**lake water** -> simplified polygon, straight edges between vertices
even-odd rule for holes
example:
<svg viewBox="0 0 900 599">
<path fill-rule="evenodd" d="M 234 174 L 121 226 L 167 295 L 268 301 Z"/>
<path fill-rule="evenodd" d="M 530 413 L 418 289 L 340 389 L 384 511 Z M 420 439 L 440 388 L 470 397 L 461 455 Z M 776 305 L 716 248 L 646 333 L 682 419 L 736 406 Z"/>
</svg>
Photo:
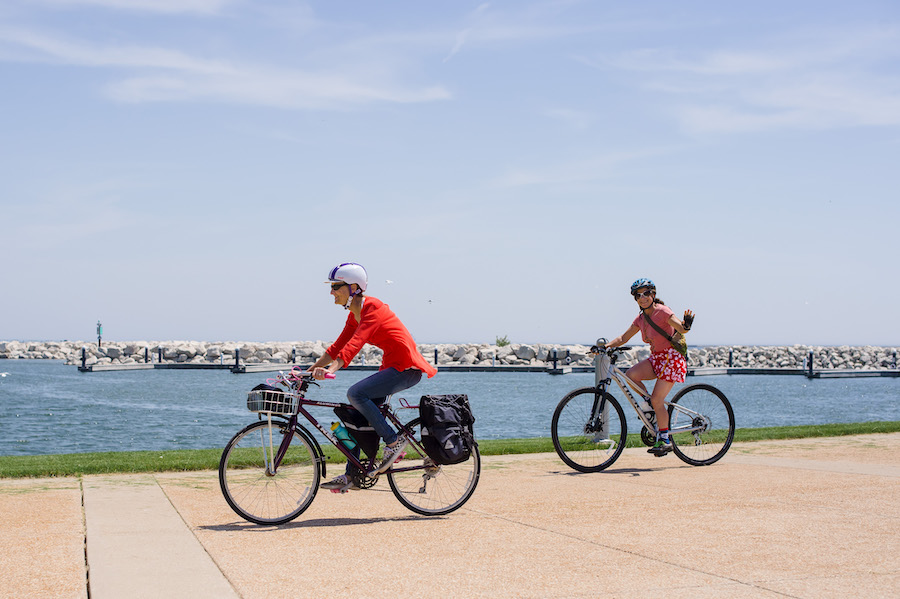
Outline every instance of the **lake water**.
<svg viewBox="0 0 900 599">
<path fill-rule="evenodd" d="M 236 431 L 257 418 L 246 409 L 246 392 L 272 374 L 233 374 L 229 371 L 179 370 L 149 370 L 85 373 L 57 361 L 31 360 L 0 360 L 0 455 L 27 455 L 111 451 L 222 448 Z M 685 384 L 706 383 L 720 388 L 732 402 L 738 428 L 900 420 L 900 378 L 808 379 L 802 376 L 726 375 L 688 378 Z M 424 393 L 468 393 L 476 420 L 475 429 L 478 439 L 548 437 L 552 414 L 560 399 L 572 389 L 593 385 L 593 373 L 575 373 L 556 377 L 542 373 L 460 373 L 442 372 L 400 395 L 415 400 Z M 307 396 L 327 401 L 345 401 L 346 388 L 372 372 L 343 370 L 336 380 L 324 381 L 319 389 L 314 388 Z M 328 408 L 315 408 L 312 412 L 325 425 L 336 419 Z M 637 432 L 641 429 L 630 407 L 624 406 L 629 416 L 628 431 Z"/>
</svg>

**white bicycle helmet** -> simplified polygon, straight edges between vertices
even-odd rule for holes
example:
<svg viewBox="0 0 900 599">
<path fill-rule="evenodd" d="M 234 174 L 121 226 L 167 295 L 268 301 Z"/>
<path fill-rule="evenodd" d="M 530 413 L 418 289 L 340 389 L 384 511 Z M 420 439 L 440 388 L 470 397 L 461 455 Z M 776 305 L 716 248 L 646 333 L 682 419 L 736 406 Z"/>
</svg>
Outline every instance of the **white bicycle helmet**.
<svg viewBox="0 0 900 599">
<path fill-rule="evenodd" d="M 348 262 L 340 264 L 332 269 L 329 274 L 327 283 L 331 283 L 342 282 L 348 284 L 357 284 L 360 291 L 365 291 L 367 286 L 367 273 L 363 266 L 357 263 Z"/>
</svg>

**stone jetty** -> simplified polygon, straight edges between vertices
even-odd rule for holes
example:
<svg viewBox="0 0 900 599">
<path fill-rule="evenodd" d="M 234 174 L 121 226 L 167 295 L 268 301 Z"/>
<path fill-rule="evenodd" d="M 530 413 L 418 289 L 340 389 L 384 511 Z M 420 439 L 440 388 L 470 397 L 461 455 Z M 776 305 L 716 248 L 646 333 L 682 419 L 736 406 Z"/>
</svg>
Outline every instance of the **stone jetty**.
<svg viewBox="0 0 900 599">
<path fill-rule="evenodd" d="M 233 364 L 239 350 L 241 364 L 310 364 L 323 355 L 329 343 L 321 341 L 268 342 L 135 341 L 124 342 L 106 341 L 99 348 L 96 342 L 72 341 L 0 341 L 0 359 L 43 359 L 62 360 L 71 365 L 82 365 L 82 348 L 84 348 L 86 365 L 123 365 L 144 363 L 203 364 Z M 897 368 L 898 347 L 864 346 L 699 346 L 690 348 L 689 368 L 726 368 L 797 369 L 808 368 L 808 358 L 812 352 L 814 369 L 880 370 Z M 419 350 L 430 362 L 448 366 L 548 366 L 555 357 L 559 365 L 589 367 L 593 364 L 588 345 L 546 344 L 513 344 L 500 346 L 493 344 L 419 344 Z M 374 366 L 381 363 L 381 350 L 367 345 L 352 364 Z M 647 346 L 636 346 L 629 349 L 623 363 L 635 363 L 650 354 Z"/>
</svg>

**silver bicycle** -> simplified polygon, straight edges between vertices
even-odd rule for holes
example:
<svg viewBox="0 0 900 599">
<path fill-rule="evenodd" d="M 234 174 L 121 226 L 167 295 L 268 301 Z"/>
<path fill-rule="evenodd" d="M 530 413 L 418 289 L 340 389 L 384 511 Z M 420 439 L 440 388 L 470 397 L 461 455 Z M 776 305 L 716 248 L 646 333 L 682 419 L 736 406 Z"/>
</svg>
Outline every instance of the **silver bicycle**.
<svg viewBox="0 0 900 599">
<path fill-rule="evenodd" d="M 561 400 L 554 413 L 551 427 L 553 444 L 557 453 L 566 464 L 580 472 L 597 472 L 606 469 L 618 459 L 627 444 L 627 425 L 621 403 L 609 392 L 610 382 L 615 381 L 643 424 L 640 436 L 642 444 L 652 446 L 657 434 L 656 415 L 649 402 L 650 395 L 615 365 L 619 355 L 626 348 L 602 348 L 604 340 L 598 340 L 600 379 L 598 385 L 572 391 Z M 669 428 L 674 453 L 683 461 L 692 465 L 709 465 L 722 458 L 733 442 L 735 430 L 735 418 L 730 402 L 720 390 L 708 384 L 694 384 L 681 389 L 670 401 L 666 401 L 670 422 Z"/>
</svg>

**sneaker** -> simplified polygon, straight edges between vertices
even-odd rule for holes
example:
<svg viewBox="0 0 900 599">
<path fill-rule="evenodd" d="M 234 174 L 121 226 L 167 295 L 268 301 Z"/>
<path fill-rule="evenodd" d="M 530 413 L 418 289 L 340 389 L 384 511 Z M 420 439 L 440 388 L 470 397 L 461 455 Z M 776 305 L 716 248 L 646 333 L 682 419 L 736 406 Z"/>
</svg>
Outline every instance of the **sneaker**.
<svg viewBox="0 0 900 599">
<path fill-rule="evenodd" d="M 672 443 L 670 438 L 663 439 L 658 437 L 655 443 L 649 450 L 648 448 L 648 453 L 654 454 L 658 457 L 661 457 L 671 452 L 673 447 Z"/>
<path fill-rule="evenodd" d="M 342 474 L 327 482 L 321 484 L 319 488 L 332 490 L 334 492 L 344 492 L 350 490 L 354 490 L 358 489 L 350 477 L 346 474 Z"/>
<path fill-rule="evenodd" d="M 368 476 L 374 476 L 383 472 L 390 468 L 392 464 L 398 460 L 401 456 L 403 451 L 409 443 L 405 437 L 399 437 L 394 446 L 385 446 L 382 459 L 375 467 L 374 469 L 368 472 Z"/>
</svg>

